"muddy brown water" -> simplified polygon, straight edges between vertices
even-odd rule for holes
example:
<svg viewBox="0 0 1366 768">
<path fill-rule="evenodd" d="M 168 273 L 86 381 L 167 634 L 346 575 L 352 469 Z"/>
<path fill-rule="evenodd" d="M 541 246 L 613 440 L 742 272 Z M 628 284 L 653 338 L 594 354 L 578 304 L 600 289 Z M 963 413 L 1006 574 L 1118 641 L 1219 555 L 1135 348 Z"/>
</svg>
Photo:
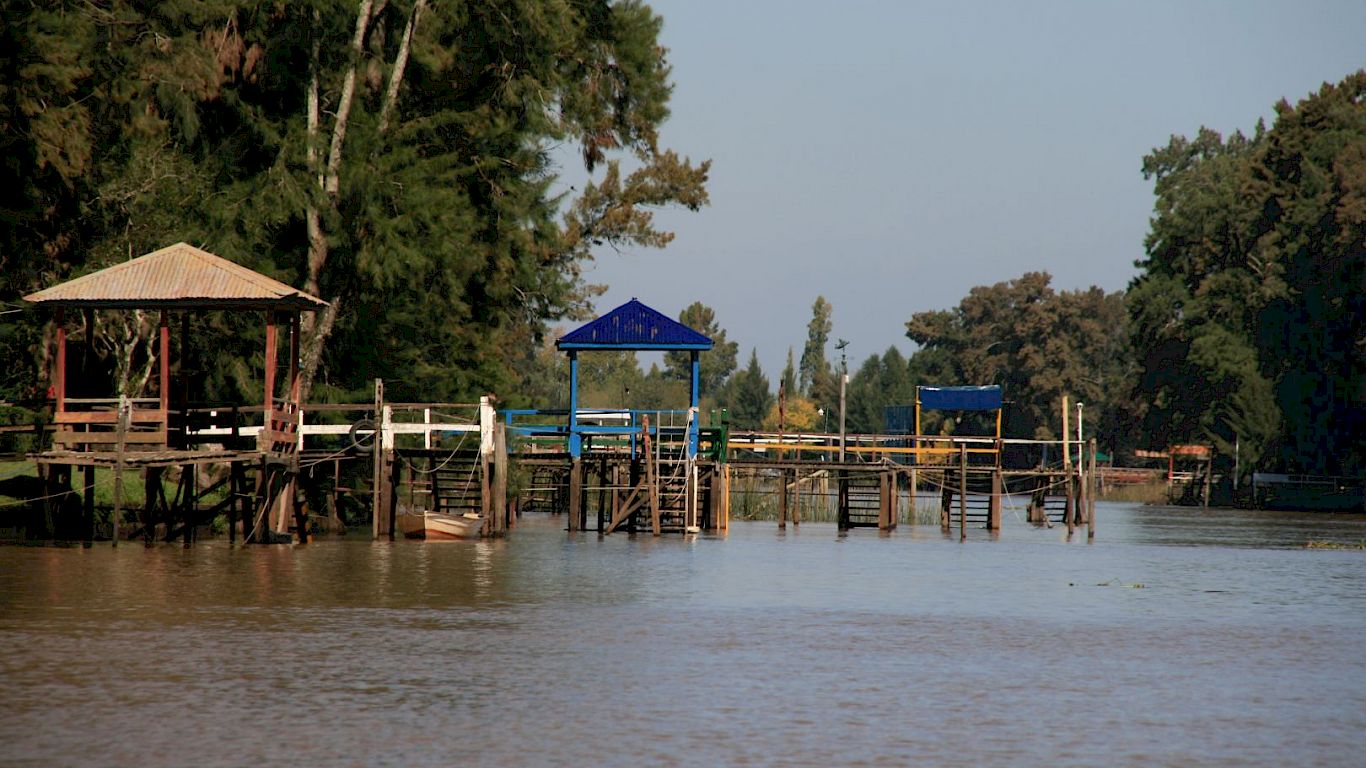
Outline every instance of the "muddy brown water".
<svg viewBox="0 0 1366 768">
<path fill-rule="evenodd" d="M 1024 524 L 1011 510 L 999 535 L 974 530 L 964 545 L 930 525 L 839 536 L 832 525 L 807 524 L 780 533 L 773 523 L 736 523 L 725 538 L 565 534 L 561 519 L 530 517 L 506 541 L 437 543 L 328 540 L 304 546 L 234 547 L 212 540 L 191 547 L 0 548 L 0 766 L 742 766 L 1354 766 L 1366 762 L 1366 551 L 1304 549 L 1307 540 L 1366 540 L 1366 516 L 1155 508 L 1101 503 L 1097 541 Z"/>
</svg>

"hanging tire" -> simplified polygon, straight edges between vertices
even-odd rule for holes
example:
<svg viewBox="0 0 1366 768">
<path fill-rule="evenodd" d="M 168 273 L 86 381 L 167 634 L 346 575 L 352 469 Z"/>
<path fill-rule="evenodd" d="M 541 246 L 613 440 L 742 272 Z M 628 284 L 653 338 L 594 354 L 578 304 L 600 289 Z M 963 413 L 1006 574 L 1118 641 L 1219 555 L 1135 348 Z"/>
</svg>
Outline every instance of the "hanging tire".
<svg viewBox="0 0 1366 768">
<path fill-rule="evenodd" d="M 368 419 L 363 419 L 352 424 L 349 431 L 349 436 L 351 443 L 351 449 L 359 453 L 369 452 L 374 444 L 376 427 L 373 421 Z M 368 434 L 362 436 L 363 432 Z"/>
</svg>

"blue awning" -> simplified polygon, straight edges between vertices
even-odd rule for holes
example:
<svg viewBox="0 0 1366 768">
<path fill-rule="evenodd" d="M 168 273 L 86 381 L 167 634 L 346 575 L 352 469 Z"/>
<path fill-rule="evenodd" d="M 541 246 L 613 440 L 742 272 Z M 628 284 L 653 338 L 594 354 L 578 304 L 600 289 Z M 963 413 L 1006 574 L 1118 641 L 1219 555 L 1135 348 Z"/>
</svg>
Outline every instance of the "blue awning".
<svg viewBox="0 0 1366 768">
<path fill-rule="evenodd" d="M 918 387 L 918 399 L 922 409 L 934 410 L 987 411 L 1000 409 L 1002 405 L 1002 393 L 999 385 L 982 386 L 932 387 Z"/>
</svg>

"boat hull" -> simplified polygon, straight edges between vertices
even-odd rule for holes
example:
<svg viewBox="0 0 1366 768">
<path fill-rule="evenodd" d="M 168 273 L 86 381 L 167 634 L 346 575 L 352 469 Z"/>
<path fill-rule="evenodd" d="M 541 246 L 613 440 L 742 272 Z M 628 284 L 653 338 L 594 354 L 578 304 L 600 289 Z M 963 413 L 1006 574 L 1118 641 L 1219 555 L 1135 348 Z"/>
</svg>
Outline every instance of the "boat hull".
<svg viewBox="0 0 1366 768">
<path fill-rule="evenodd" d="M 398 527 L 406 538 L 427 540 L 431 541 L 476 539 L 481 537 L 484 519 L 478 515 L 453 515 L 437 512 L 428 511 L 398 515 Z"/>
</svg>

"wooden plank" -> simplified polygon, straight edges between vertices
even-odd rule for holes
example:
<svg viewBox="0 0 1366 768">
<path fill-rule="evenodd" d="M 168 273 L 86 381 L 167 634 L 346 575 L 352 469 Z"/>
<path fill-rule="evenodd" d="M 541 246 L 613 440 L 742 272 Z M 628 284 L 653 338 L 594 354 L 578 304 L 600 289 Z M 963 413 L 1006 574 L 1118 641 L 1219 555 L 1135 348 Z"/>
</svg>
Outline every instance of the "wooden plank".
<svg viewBox="0 0 1366 768">
<path fill-rule="evenodd" d="M 165 444 L 167 439 L 167 432 L 163 430 L 149 432 L 143 431 L 139 432 L 129 431 L 121 437 L 118 432 L 88 432 L 64 430 L 58 430 L 54 435 L 54 443 L 67 444 L 104 444 L 108 445 L 117 444 L 121 439 L 124 443 L 141 445 L 152 444 Z"/>
<path fill-rule="evenodd" d="M 118 423 L 118 413 L 114 411 L 82 412 L 68 412 L 55 413 L 54 423 L 59 425 L 66 424 L 103 424 L 114 425 Z"/>
</svg>

